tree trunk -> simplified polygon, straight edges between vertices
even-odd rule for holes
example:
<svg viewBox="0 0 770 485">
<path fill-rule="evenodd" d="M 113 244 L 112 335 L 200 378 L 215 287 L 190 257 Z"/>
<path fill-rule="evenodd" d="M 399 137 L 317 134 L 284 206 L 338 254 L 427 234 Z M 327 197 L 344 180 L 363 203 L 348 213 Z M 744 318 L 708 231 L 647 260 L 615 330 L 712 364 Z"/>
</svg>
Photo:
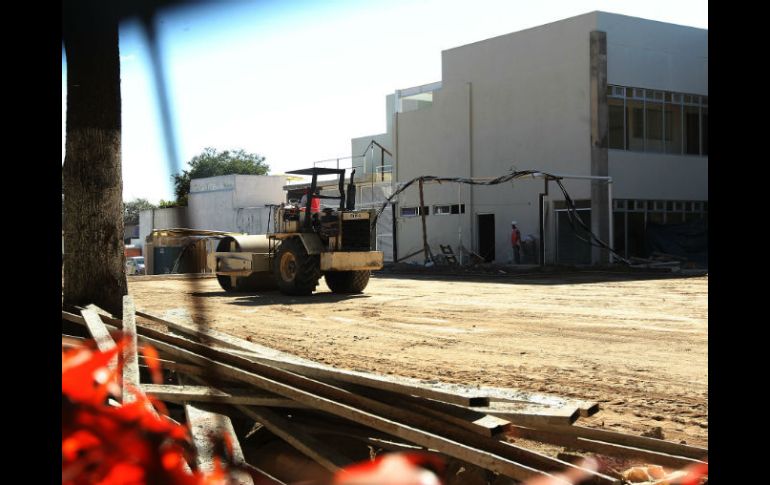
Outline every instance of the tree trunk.
<svg viewBox="0 0 770 485">
<path fill-rule="evenodd" d="M 124 257 L 121 156 L 121 116 L 120 77 L 117 17 L 105 7 L 99 7 L 99 2 L 82 2 L 70 0 L 63 2 L 63 36 L 67 66 L 67 102 L 65 160 L 63 168 L 64 214 L 64 306 L 93 303 L 116 315 L 122 315 L 122 296 L 127 294 Z"/>
</svg>

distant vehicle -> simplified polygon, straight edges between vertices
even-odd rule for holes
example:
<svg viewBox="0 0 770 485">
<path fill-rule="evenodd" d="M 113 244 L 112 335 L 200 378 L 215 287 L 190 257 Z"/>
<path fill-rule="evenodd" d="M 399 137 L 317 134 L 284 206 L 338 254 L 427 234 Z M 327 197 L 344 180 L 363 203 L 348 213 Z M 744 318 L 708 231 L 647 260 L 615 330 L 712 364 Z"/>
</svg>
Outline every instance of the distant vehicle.
<svg viewBox="0 0 770 485">
<path fill-rule="evenodd" d="M 126 274 L 129 275 L 145 274 L 145 262 L 143 256 L 135 256 L 126 258 Z"/>
</svg>

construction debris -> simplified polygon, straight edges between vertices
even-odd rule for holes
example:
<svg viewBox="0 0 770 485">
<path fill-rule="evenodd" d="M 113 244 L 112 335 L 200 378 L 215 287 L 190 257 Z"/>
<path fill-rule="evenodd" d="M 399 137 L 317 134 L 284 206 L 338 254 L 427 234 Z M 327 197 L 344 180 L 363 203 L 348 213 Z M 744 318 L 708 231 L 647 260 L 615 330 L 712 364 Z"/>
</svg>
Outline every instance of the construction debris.
<svg viewBox="0 0 770 485">
<path fill-rule="evenodd" d="M 92 306 L 81 310 L 81 316 L 62 310 L 62 319 L 84 326 L 102 349 L 116 346 L 108 332 L 122 330 L 130 335 L 123 359 L 140 371 L 147 364 L 130 341 L 152 346 L 160 355 L 162 368 L 175 373 L 178 384 L 148 384 L 129 368 L 123 372 L 123 386 L 138 386 L 154 398 L 184 407 L 198 453 L 196 469 L 211 467 L 212 451 L 205 437 L 218 430 L 230 436 L 235 461 L 249 467 L 249 454 L 241 450 L 234 421 L 250 420 L 261 425 L 248 436 L 269 431 L 331 474 L 380 450 L 423 450 L 461 461 L 467 470 L 476 467 L 519 481 L 539 476 L 551 477 L 570 468 L 581 472 L 594 484 L 618 484 L 640 478 L 669 479 L 673 470 L 706 464 L 708 449 L 575 425 L 578 418 L 599 412 L 598 403 L 504 388 L 462 386 L 339 369 L 271 349 L 227 334 L 188 323 L 173 321 L 142 311 L 134 311 L 131 297 L 125 298 L 123 321 Z M 623 474 L 592 470 L 530 449 L 519 440 L 544 443 L 652 465 Z M 63 345 L 81 346 L 79 338 L 62 335 Z M 240 483 L 254 483 L 244 474 L 238 478 Z M 349 441 L 359 447 L 341 446 Z M 158 330 L 159 323 L 168 329 Z"/>
</svg>

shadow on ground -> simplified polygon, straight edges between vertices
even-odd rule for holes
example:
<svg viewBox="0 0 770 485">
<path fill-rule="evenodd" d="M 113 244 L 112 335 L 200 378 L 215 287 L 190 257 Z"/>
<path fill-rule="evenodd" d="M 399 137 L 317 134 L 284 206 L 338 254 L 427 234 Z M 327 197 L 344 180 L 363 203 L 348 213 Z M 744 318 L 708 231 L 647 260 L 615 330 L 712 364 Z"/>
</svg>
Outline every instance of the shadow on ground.
<svg viewBox="0 0 770 485">
<path fill-rule="evenodd" d="M 427 267 L 416 265 L 397 264 L 385 267 L 381 270 L 373 272 L 374 277 L 386 279 L 411 279 L 445 281 L 460 280 L 464 281 L 535 285 L 553 285 L 636 281 L 701 277 L 708 274 L 707 269 L 685 269 L 675 272 L 668 269 L 631 268 L 623 266 L 600 267 L 594 266 L 582 268 L 578 267 L 551 266 L 541 267 L 537 265 L 496 265 L 488 264 L 473 266 L 437 266 Z"/>
<path fill-rule="evenodd" d="M 333 303 L 355 299 L 366 299 L 371 297 L 365 294 L 338 294 L 325 290 L 318 291 L 308 296 L 297 296 L 285 295 L 276 290 L 269 291 L 264 289 L 263 291 L 247 292 L 204 291 L 190 293 L 191 296 L 207 298 L 208 297 L 231 297 L 229 304 L 244 306 L 278 305 L 283 304 L 287 305 L 296 303 L 311 304 Z"/>
</svg>

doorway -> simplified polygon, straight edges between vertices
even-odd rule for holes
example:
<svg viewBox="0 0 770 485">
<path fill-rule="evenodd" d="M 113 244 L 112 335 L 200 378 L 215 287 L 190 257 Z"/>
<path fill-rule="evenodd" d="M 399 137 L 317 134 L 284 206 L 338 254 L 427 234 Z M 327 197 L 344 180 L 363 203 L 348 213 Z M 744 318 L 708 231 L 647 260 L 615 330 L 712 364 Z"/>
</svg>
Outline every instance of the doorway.
<svg viewBox="0 0 770 485">
<path fill-rule="evenodd" d="M 485 262 L 491 262 L 495 260 L 495 229 L 494 214 L 480 214 L 476 217 L 478 218 L 479 255 L 483 257 Z"/>
<path fill-rule="evenodd" d="M 564 210 L 556 210 L 557 253 L 556 257 L 558 264 L 575 265 L 584 265 L 591 264 L 591 258 L 592 246 L 588 243 L 580 238 L 571 223 L 566 209 Z M 576 211 L 583 222 L 590 228 L 591 226 L 591 209 L 577 209 Z M 580 232 L 581 237 L 586 237 L 582 230 Z"/>
</svg>

